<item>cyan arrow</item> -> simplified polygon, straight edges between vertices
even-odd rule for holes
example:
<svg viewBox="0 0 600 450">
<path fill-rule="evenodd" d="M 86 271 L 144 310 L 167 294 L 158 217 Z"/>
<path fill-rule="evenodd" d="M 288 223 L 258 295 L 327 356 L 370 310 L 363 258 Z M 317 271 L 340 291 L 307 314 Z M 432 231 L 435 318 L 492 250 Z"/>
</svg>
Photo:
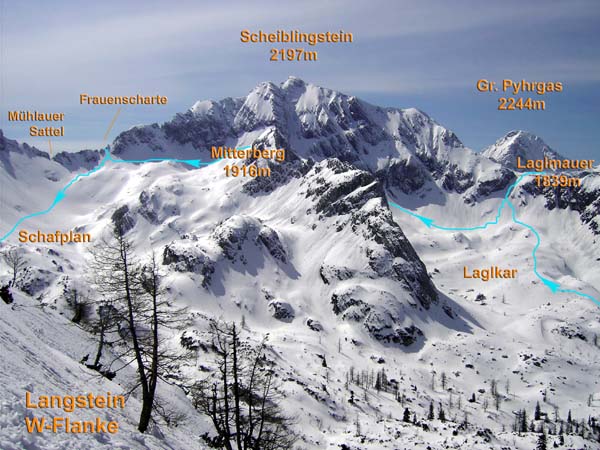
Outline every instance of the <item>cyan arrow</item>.
<svg viewBox="0 0 600 450">
<path fill-rule="evenodd" d="M 201 161 L 199 160 L 184 160 L 181 162 L 183 162 L 194 167 L 199 168 L 201 163 Z"/>
<path fill-rule="evenodd" d="M 431 228 L 434 221 L 433 219 L 420 216 L 416 215 L 416 217 L 420 220 L 429 228 Z"/>
<path fill-rule="evenodd" d="M 542 282 L 551 289 L 553 293 L 557 293 L 559 286 L 560 288 L 560 284 L 545 278 L 541 278 Z"/>
<path fill-rule="evenodd" d="M 63 200 L 64 199 L 66 195 L 64 191 L 62 190 L 57 193 L 57 194 L 54 201 L 54 204 L 56 204 Z"/>
<path fill-rule="evenodd" d="M 399 205 L 393 202 L 389 201 L 389 204 L 394 207 L 412 216 L 417 218 L 423 222 L 428 228 L 431 228 L 434 221 L 433 219 L 422 216 L 417 214 L 412 211 L 402 207 Z"/>
</svg>

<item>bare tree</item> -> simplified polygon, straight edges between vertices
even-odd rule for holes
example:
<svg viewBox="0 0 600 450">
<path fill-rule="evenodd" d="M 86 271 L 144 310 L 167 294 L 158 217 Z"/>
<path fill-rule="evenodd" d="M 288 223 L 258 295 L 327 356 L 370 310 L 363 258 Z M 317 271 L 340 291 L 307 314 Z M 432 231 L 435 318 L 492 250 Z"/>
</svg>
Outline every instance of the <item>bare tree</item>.
<svg viewBox="0 0 600 450">
<path fill-rule="evenodd" d="M 213 375 L 195 384 L 191 390 L 194 407 L 211 419 L 216 436 L 210 437 L 207 432 L 203 437 L 209 446 L 231 450 L 277 450 L 290 449 L 298 438 L 291 430 L 292 420 L 284 415 L 278 403 L 278 396 L 275 388 L 273 371 L 265 356 L 266 339 L 256 347 L 240 340 L 240 331 L 234 323 L 228 324 L 211 322 L 210 331 L 216 356 L 217 369 Z"/>
<path fill-rule="evenodd" d="M 155 403 L 158 380 L 169 382 L 164 376 L 170 365 L 177 361 L 185 360 L 187 355 L 175 351 L 168 346 L 160 330 L 167 328 L 178 329 L 185 324 L 186 309 L 176 309 L 164 298 L 158 266 L 154 257 L 144 266 L 134 255 L 132 245 L 117 225 L 114 230 L 112 239 L 103 241 L 101 245 L 92 252 L 91 270 L 94 274 L 96 290 L 102 299 L 98 309 L 99 321 L 99 345 L 94 364 L 99 365 L 106 336 L 111 329 L 112 324 L 117 323 L 121 325 L 118 331 L 119 341 L 124 345 L 125 351 L 115 359 L 125 360 L 125 365 L 134 364 L 137 370 L 137 378 L 129 393 L 141 390 L 142 409 L 140 415 L 138 430 L 142 433 L 146 431 L 151 420 L 153 411 L 159 412 L 165 409 Z"/>
<path fill-rule="evenodd" d="M 119 311 L 113 306 L 110 300 L 104 299 L 99 303 L 96 312 L 97 318 L 91 322 L 92 332 L 98 336 L 98 342 L 94 359 L 92 363 L 87 366 L 100 372 L 102 365 L 100 362 L 103 356 L 104 346 L 112 344 L 116 341 L 110 341 L 110 336 L 117 331 L 120 317 Z"/>
<path fill-rule="evenodd" d="M 19 274 L 26 264 L 26 260 L 23 254 L 18 248 L 13 248 L 3 253 L 3 259 L 8 266 L 12 274 L 12 286 L 16 285 L 17 278 Z"/>
<path fill-rule="evenodd" d="M 70 288 L 65 293 L 65 299 L 67 304 L 73 311 L 73 316 L 71 319 L 71 321 L 78 324 L 83 321 L 87 320 L 89 313 L 89 308 L 90 304 L 89 300 L 86 296 L 82 294 L 80 290 L 76 288 Z"/>
<path fill-rule="evenodd" d="M 170 414 L 163 414 L 164 408 L 160 405 L 154 404 L 156 393 L 157 384 L 159 380 L 171 384 L 164 376 L 170 367 L 187 360 L 192 356 L 188 350 L 184 352 L 172 349 L 166 342 L 166 338 L 161 335 L 161 329 L 179 330 L 188 324 L 187 313 L 187 308 L 175 308 L 171 302 L 166 299 L 165 291 L 162 287 L 158 265 L 154 252 L 146 264 L 142 266 L 138 276 L 143 292 L 144 299 L 137 311 L 141 322 L 149 326 L 150 331 L 139 337 L 142 360 L 142 364 L 146 371 L 148 390 L 146 400 L 143 404 L 140 423 L 149 422 L 153 409 L 167 421 L 171 420 Z M 142 392 L 144 388 L 142 383 Z"/>
</svg>

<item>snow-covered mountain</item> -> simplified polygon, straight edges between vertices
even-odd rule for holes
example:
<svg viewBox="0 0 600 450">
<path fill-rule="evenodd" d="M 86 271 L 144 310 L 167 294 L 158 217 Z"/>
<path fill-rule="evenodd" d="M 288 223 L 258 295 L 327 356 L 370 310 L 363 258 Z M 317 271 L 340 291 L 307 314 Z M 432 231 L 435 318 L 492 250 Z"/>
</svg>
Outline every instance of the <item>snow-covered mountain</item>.
<svg viewBox="0 0 600 450">
<path fill-rule="evenodd" d="M 417 109 L 380 108 L 367 103 L 355 97 L 306 83 L 298 78 L 291 77 L 279 86 L 273 83 L 261 83 L 244 98 L 197 102 L 190 109 L 164 124 L 136 127 L 119 135 L 114 144 L 114 153 L 124 158 L 133 158 L 140 152 L 147 154 L 150 149 L 154 155 L 174 154 L 207 158 L 211 146 L 255 146 L 285 148 L 299 158 L 317 161 L 335 158 L 372 173 L 384 182 L 386 188 L 411 193 L 426 186 L 462 194 L 470 201 L 506 187 L 513 178 L 510 171 L 465 147 L 454 134 Z"/>
<path fill-rule="evenodd" d="M 511 131 L 492 145 L 481 151 L 483 155 L 512 169 L 516 169 L 517 156 L 523 161 L 528 160 L 543 160 L 544 158 L 555 159 L 566 159 L 555 151 L 550 148 L 541 138 L 530 133 L 522 131 Z"/>
<path fill-rule="evenodd" d="M 73 230 L 90 233 L 98 244 L 116 222 L 125 228 L 139 255 L 157 252 L 171 301 L 191 307 L 191 326 L 170 336 L 174 341 L 198 351 L 196 364 L 177 369 L 190 379 L 202 379 L 214 356 L 205 331 L 209 317 L 245 322 L 250 341 L 269 334 L 269 355 L 276 363 L 285 410 L 298 418 L 302 448 L 358 449 L 413 448 L 533 448 L 536 433 L 513 434 L 514 412 L 525 407 L 530 415 L 537 401 L 557 429 L 569 410 L 578 421 L 596 415 L 600 351 L 596 344 L 598 306 L 568 293 L 551 293 L 534 274 L 534 268 L 564 286 L 599 297 L 600 275 L 593 268 L 600 254 L 594 231 L 598 173 L 590 171 L 581 189 L 570 191 L 580 207 L 567 200 L 552 208 L 545 193 L 524 184 L 513 195 L 519 219 L 535 227 L 543 238 L 535 263 L 532 257 L 535 236 L 504 213 L 493 228 L 461 232 L 436 229 L 390 205 L 389 200 L 447 227 L 474 227 L 493 219 L 507 187 L 517 179 L 510 160 L 516 155 L 532 158 L 552 152 L 540 139 L 522 132 L 511 133 L 480 154 L 465 147 L 453 133 L 416 109 L 380 108 L 353 97 L 291 78 L 281 84 L 261 83 L 244 98 L 199 102 L 167 123 L 135 127 L 120 134 L 111 147 L 112 154 L 120 159 L 176 158 L 209 160 L 211 146 L 286 148 L 286 161 L 257 162 L 270 167 L 272 177 L 236 178 L 224 176 L 225 160 L 196 170 L 178 162 L 123 164 L 113 161 L 73 183 L 50 212 L 27 219 L 18 229 Z M 40 392 L 68 392 L 75 380 L 47 376 L 47 371 L 79 370 L 88 377 L 88 389 L 106 389 L 78 360 L 94 340 L 55 312 L 71 315 L 64 293 L 75 285 L 85 290 L 88 254 L 83 245 L 30 244 L 23 246 L 28 263 L 17 283 L 16 312 L 1 302 L 0 338 L 5 346 L 14 345 L 17 369 L 0 371 L 0 395 L 11 405 L 19 404 L 23 385 Z M 23 216 L 48 209 L 61 188 L 98 165 L 104 153 L 92 150 L 54 156 L 0 136 L 0 236 L 4 236 Z M 39 347 L 32 336 L 20 337 L 41 315 L 32 305 L 50 309 L 38 338 L 47 346 L 58 337 L 48 330 L 54 327 L 67 329 L 56 366 L 46 357 L 42 368 L 27 375 L 24 364 Z M 2 448 L 54 445 L 50 435 L 28 437 L 21 426 L 23 410 L 11 407 L 0 432 Z M 131 437 L 108 437 L 111 446 L 147 447 L 190 448 L 190 437 L 159 423 L 146 443 Z M 516 280 L 464 280 L 463 266 L 484 268 L 494 265 L 518 268 Z M 346 382 L 350 371 L 370 374 L 384 369 L 390 384 L 377 391 Z M 208 420 L 194 413 L 182 394 L 171 405 L 191 416 L 183 427 L 198 436 L 211 428 Z M 594 448 L 594 429 L 587 425 L 587 436 L 564 436 L 566 448 Z M 426 419 L 431 403 L 447 412 L 448 422 Z M 123 371 L 109 386 L 114 392 L 125 385 L 129 375 Z M 16 232 L 0 242 L 0 251 L 18 245 Z M 405 407 L 418 416 L 418 425 L 402 421 Z M 126 429 L 134 430 L 134 416 L 122 414 Z M 9 275 L 3 266 L 0 279 L 4 285 Z"/>
</svg>

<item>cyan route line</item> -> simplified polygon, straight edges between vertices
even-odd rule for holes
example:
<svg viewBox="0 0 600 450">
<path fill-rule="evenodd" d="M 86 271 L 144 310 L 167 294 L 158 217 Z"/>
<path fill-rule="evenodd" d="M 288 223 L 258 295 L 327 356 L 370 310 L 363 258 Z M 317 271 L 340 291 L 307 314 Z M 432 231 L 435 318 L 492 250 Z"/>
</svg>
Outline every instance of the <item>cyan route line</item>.
<svg viewBox="0 0 600 450">
<path fill-rule="evenodd" d="M 560 284 L 541 275 L 538 270 L 537 252 L 541 244 L 541 237 L 535 228 L 530 225 L 519 220 L 516 215 L 516 209 L 509 198 L 511 194 L 516 187 L 525 177 L 533 175 L 544 175 L 546 172 L 525 172 L 520 175 L 514 183 L 510 185 L 502 201 L 499 206 L 495 219 L 473 227 L 447 227 L 435 224 L 433 219 L 422 216 L 389 200 L 390 205 L 399 210 L 418 219 L 422 222 L 429 228 L 437 229 L 447 231 L 464 231 L 485 230 L 490 226 L 498 224 L 504 208 L 507 205 L 511 210 L 511 217 L 513 222 L 531 231 L 536 236 L 536 243 L 532 251 L 534 274 L 554 293 L 567 293 L 576 295 L 590 300 L 600 307 L 600 301 L 591 295 L 572 289 L 564 289 L 560 287 Z"/>
<path fill-rule="evenodd" d="M 77 175 L 64 187 L 57 193 L 51 205 L 45 210 L 29 214 L 20 218 L 17 222 L 5 235 L 0 238 L 0 242 L 4 241 L 12 235 L 23 222 L 32 218 L 50 213 L 66 196 L 66 191 L 74 184 L 82 178 L 87 177 L 98 171 L 104 167 L 108 161 L 115 163 L 134 163 L 165 162 L 163 161 L 172 162 L 183 163 L 197 168 L 213 164 L 221 160 L 217 160 L 210 162 L 203 162 L 198 159 L 155 158 L 142 159 L 136 160 L 122 160 L 113 158 L 111 154 L 108 146 L 104 149 L 105 154 L 96 167 L 87 172 Z M 246 149 L 252 146 L 246 146 L 239 149 Z"/>
</svg>

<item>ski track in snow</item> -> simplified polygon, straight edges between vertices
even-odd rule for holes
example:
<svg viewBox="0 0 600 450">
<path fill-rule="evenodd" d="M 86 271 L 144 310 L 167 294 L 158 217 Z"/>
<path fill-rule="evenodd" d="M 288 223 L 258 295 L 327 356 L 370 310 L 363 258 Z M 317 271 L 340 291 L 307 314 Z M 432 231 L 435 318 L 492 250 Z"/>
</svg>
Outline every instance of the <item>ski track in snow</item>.
<svg viewBox="0 0 600 450">
<path fill-rule="evenodd" d="M 494 220 L 474 227 L 446 227 L 435 224 L 433 219 L 422 216 L 391 201 L 387 201 L 393 207 L 420 220 L 429 228 L 433 228 L 445 231 L 464 231 L 485 230 L 490 226 L 498 224 L 505 204 L 511 209 L 511 217 L 514 223 L 526 228 L 532 232 L 536 237 L 536 244 L 532 250 L 532 254 L 534 266 L 533 269 L 534 273 L 544 284 L 550 288 L 553 293 L 570 293 L 590 300 L 600 307 L 600 300 L 586 293 L 572 289 L 566 289 L 560 288 L 560 284 L 542 276 L 538 271 L 537 251 L 541 244 L 541 236 L 534 227 L 517 219 L 515 206 L 512 203 L 509 198 L 512 192 L 515 188 L 525 177 L 533 175 L 542 175 L 546 172 L 526 172 L 521 174 L 513 184 L 509 186 L 503 199 L 498 208 L 497 214 Z"/>
</svg>

